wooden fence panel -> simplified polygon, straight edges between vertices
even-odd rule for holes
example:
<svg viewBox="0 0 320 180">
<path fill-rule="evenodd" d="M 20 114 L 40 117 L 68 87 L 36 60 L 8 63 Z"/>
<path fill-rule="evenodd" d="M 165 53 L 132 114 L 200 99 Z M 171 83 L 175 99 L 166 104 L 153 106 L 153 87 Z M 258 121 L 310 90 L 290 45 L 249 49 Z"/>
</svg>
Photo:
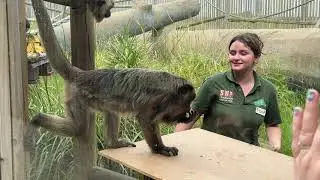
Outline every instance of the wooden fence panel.
<svg viewBox="0 0 320 180">
<path fill-rule="evenodd" d="M 0 45 L 0 81 L 2 88 L 1 86 L 0 90 L 1 103 L 0 108 L 0 164 L 1 180 L 8 180 L 12 179 L 13 175 L 12 162 L 12 153 L 11 138 L 12 130 L 10 119 L 11 121 L 10 104 L 10 86 L 9 63 L 9 53 L 8 40 L 7 17 L 7 6 L 6 1 L 0 1 L 0 40 L 1 38 Z"/>
<path fill-rule="evenodd" d="M 19 1 L 6 0 L 4 1 L 0 1 L 0 58 L 0 82 L 2 86 L 0 89 L 1 104 L 0 109 L 0 176 L 2 180 L 26 180 L 27 178 L 26 164 L 24 146 L 24 133 L 26 102 L 26 88 L 27 86 L 25 77 L 27 67 L 24 63 L 25 51 L 25 30 L 24 15 L 25 15 L 23 2 Z"/>
</svg>

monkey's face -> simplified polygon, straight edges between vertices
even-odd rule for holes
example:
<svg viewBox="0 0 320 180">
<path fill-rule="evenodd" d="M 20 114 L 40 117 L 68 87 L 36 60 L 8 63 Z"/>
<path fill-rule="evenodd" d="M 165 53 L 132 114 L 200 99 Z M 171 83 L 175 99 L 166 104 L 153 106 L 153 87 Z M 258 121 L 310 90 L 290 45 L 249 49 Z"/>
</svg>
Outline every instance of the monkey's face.
<svg viewBox="0 0 320 180">
<path fill-rule="evenodd" d="M 103 19 L 111 16 L 111 10 L 114 6 L 114 1 L 112 0 L 94 0 L 92 4 L 91 2 L 89 5 L 92 12 L 97 22 L 101 22 Z"/>
<path fill-rule="evenodd" d="M 190 112 L 190 108 L 191 102 L 195 99 L 196 95 L 194 88 L 190 85 L 188 84 L 179 88 L 178 92 L 175 98 L 171 99 L 165 109 L 164 121 L 169 122 L 187 123 L 191 121 Z"/>
</svg>

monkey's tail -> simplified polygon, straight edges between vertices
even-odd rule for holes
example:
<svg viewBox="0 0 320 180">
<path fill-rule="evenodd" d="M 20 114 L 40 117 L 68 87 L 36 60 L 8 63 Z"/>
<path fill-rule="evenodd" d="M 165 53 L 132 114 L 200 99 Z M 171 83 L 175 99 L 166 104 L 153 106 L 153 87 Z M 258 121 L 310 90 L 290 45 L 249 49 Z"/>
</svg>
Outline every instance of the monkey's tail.
<svg viewBox="0 0 320 180">
<path fill-rule="evenodd" d="M 47 53 L 50 62 L 53 68 L 66 80 L 72 81 L 72 80 L 75 75 L 80 69 L 77 68 L 73 66 L 69 63 L 60 46 L 56 38 L 52 24 L 48 14 L 45 8 L 43 0 L 32 0 L 32 3 L 34 10 L 38 26 L 41 38 Z"/>
</svg>

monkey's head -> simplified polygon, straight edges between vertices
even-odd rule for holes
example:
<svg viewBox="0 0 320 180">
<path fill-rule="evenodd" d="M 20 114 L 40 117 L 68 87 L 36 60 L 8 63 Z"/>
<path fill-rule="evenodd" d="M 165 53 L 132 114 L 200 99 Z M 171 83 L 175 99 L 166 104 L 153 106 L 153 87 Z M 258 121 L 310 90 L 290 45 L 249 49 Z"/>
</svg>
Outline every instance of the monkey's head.
<svg viewBox="0 0 320 180">
<path fill-rule="evenodd" d="M 95 18 L 97 22 L 101 22 L 103 19 L 111 16 L 111 10 L 114 6 L 114 1 L 112 0 L 93 0 L 89 1 L 89 7 Z"/>
<path fill-rule="evenodd" d="M 163 104 L 162 109 L 163 107 L 164 112 L 163 121 L 169 123 L 175 122 L 182 123 L 186 123 L 190 122 L 190 118 L 188 114 L 190 112 L 190 108 L 191 102 L 195 99 L 196 95 L 194 87 L 190 84 L 185 84 L 178 88 L 178 89 L 176 93 L 169 98 L 167 102 Z"/>
</svg>

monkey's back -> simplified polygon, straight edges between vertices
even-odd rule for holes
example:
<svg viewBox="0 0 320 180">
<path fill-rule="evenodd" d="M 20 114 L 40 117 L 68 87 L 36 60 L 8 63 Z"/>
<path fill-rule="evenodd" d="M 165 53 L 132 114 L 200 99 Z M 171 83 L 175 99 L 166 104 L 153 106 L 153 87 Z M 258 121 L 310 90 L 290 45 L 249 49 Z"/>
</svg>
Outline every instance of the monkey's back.
<svg viewBox="0 0 320 180">
<path fill-rule="evenodd" d="M 118 70 L 114 73 L 112 77 L 109 76 L 109 82 L 113 83 L 106 83 L 106 88 L 112 90 L 112 94 L 134 97 L 140 97 L 141 95 L 154 94 L 160 94 L 164 93 L 165 94 L 176 93 L 179 87 L 183 86 L 185 84 L 191 84 L 184 79 L 180 77 L 167 72 L 146 69 L 134 68 L 124 69 Z"/>
<path fill-rule="evenodd" d="M 153 92 L 151 91 L 170 92 L 176 92 L 178 88 L 186 84 L 190 84 L 185 79 L 167 72 L 145 69 L 136 68 L 127 69 L 117 70 L 114 74 L 112 79 L 114 82 L 113 87 L 116 92 L 122 92 L 126 93 L 128 91 L 132 92 L 135 91 L 143 91 L 147 90 Z"/>
<path fill-rule="evenodd" d="M 84 71 L 80 78 L 75 82 L 79 88 L 84 94 L 88 94 L 92 97 L 100 100 L 101 101 L 105 100 L 111 102 L 116 101 L 120 101 L 124 104 L 132 104 L 132 106 L 136 106 L 149 104 L 151 101 L 155 101 L 155 99 L 160 99 L 177 93 L 179 87 L 181 87 L 186 84 L 190 84 L 187 80 L 183 78 L 167 72 L 146 69 L 136 68 L 130 68 L 128 69 L 109 69 L 89 71 Z M 126 110 L 126 107 L 122 108 Z"/>
</svg>

